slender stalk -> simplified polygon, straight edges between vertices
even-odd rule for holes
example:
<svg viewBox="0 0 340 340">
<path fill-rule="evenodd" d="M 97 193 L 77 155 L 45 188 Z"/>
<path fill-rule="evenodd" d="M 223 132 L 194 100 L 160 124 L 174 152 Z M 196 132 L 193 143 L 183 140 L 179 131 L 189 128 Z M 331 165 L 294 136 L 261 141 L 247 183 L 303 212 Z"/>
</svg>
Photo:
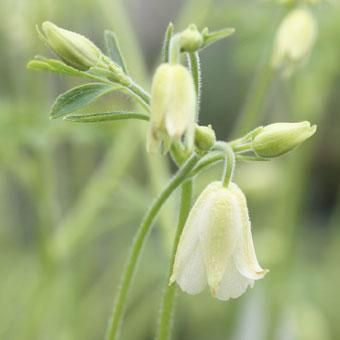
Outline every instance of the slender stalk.
<svg viewBox="0 0 340 340">
<path fill-rule="evenodd" d="M 226 189 L 228 187 L 230 182 L 231 182 L 233 176 L 235 165 L 235 155 L 232 149 L 229 145 L 226 144 L 225 149 L 225 161 L 224 170 L 222 178 L 223 185 Z"/>
<path fill-rule="evenodd" d="M 196 52 L 192 52 L 188 53 L 188 60 L 194 83 L 196 91 L 197 99 L 197 114 L 196 121 L 198 121 L 199 110 L 201 94 L 201 71 L 199 54 L 196 50 Z"/>
<path fill-rule="evenodd" d="M 184 225 L 190 210 L 191 206 L 193 186 L 193 180 L 188 180 L 182 184 L 181 201 L 178 223 L 174 241 L 172 254 L 171 256 L 168 277 L 167 284 L 164 293 L 160 312 L 160 316 L 158 330 L 156 338 L 158 340 L 169 340 L 171 336 L 171 332 L 173 320 L 173 315 L 177 288 L 175 284 L 171 285 L 168 284 L 170 277 L 172 274 L 177 249 Z"/>
<path fill-rule="evenodd" d="M 150 95 L 139 85 L 134 82 L 133 81 L 129 87 L 130 90 L 140 98 L 145 104 L 149 105 L 150 103 Z"/>
<path fill-rule="evenodd" d="M 155 200 L 146 214 L 134 238 L 130 252 L 122 277 L 120 287 L 118 291 L 111 318 L 109 324 L 106 336 L 106 340 L 114 340 L 118 339 L 119 328 L 122 321 L 124 311 L 129 290 L 143 246 L 146 240 L 148 234 L 161 208 L 172 193 L 186 178 L 189 173 L 199 160 L 199 155 L 193 154 L 179 170 L 176 174 L 170 181 L 159 197 Z"/>
</svg>

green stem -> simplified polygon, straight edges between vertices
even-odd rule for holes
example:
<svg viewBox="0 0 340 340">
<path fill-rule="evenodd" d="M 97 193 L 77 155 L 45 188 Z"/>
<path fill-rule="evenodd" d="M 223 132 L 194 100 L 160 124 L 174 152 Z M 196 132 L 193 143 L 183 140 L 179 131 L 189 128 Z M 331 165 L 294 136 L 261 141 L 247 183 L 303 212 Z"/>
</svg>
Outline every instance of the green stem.
<svg viewBox="0 0 340 340">
<path fill-rule="evenodd" d="M 183 229 L 188 215 L 191 207 L 193 184 L 192 180 L 188 180 L 182 184 L 181 202 L 178 223 L 173 246 L 169 269 L 168 278 L 164 294 L 161 308 L 160 313 L 160 318 L 156 340 L 169 340 L 171 336 L 171 331 L 173 320 L 174 305 L 176 294 L 177 289 L 176 285 L 170 285 L 168 284 L 170 277 L 172 274 L 176 253 L 180 238 Z"/>
<path fill-rule="evenodd" d="M 118 339 L 118 334 L 124 311 L 129 290 L 143 246 L 146 240 L 148 234 L 161 208 L 172 193 L 186 178 L 189 173 L 199 160 L 199 155 L 193 154 L 179 170 L 176 174 L 170 181 L 165 189 L 157 199 L 155 200 L 146 214 L 135 236 L 125 268 L 122 277 L 120 287 L 118 291 L 115 303 L 107 332 L 106 339 L 109 340 L 113 340 Z"/>
<path fill-rule="evenodd" d="M 199 108 L 200 104 L 201 90 L 201 74 L 200 61 L 199 54 L 196 50 L 196 52 L 192 52 L 188 53 L 188 59 L 190 68 L 194 82 L 197 98 L 197 114 L 196 121 L 198 121 Z"/>
<path fill-rule="evenodd" d="M 134 82 L 133 81 L 129 87 L 130 90 L 144 101 L 145 104 L 150 105 L 150 94 L 149 94 L 139 85 Z"/>
</svg>

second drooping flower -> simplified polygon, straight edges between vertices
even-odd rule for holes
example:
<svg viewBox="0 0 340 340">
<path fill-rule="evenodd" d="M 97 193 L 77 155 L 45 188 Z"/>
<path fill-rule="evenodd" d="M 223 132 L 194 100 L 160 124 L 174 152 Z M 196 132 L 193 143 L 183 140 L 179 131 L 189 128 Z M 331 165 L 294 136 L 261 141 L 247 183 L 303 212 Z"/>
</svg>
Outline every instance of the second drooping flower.
<svg viewBox="0 0 340 340">
<path fill-rule="evenodd" d="M 154 76 L 151 91 L 151 109 L 150 124 L 147 139 L 147 150 L 152 153 L 156 153 L 161 149 L 165 152 L 168 150 L 172 142 L 180 140 L 184 136 L 186 146 L 189 151 L 193 150 L 196 113 L 196 93 L 192 77 L 188 69 L 180 64 L 165 64 L 159 66 Z"/>
</svg>

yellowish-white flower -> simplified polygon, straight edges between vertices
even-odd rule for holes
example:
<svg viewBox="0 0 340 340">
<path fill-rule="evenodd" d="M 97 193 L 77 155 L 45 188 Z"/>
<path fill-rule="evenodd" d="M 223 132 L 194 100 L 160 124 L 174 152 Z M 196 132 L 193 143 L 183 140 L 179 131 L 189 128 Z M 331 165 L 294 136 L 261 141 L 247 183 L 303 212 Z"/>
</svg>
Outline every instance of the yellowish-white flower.
<svg viewBox="0 0 340 340">
<path fill-rule="evenodd" d="M 81 70 L 88 70 L 91 66 L 96 66 L 101 59 L 102 53 L 95 44 L 85 37 L 77 33 L 61 28 L 54 24 L 47 21 L 42 24 L 42 34 L 39 30 L 41 36 L 55 53 L 67 64 Z"/>
<path fill-rule="evenodd" d="M 253 148 L 257 155 L 267 158 L 270 157 L 276 157 L 288 152 L 295 148 L 309 138 L 315 133 L 317 128 L 316 125 L 312 125 L 307 120 L 302 122 L 294 123 L 278 123 L 270 124 L 262 128 L 253 140 L 252 144 Z"/>
<path fill-rule="evenodd" d="M 278 29 L 275 40 L 272 58 L 272 64 L 275 68 L 283 66 L 290 67 L 295 64 L 300 62 L 308 56 L 315 42 L 317 34 L 317 26 L 314 18 L 311 12 L 305 8 L 299 8 L 290 12 L 282 21 Z"/>
<path fill-rule="evenodd" d="M 192 77 L 188 69 L 182 65 L 178 64 L 162 64 L 157 69 L 152 81 L 151 94 L 151 110 L 150 123 L 147 138 L 147 150 L 153 153 L 158 152 L 163 143 L 165 151 L 173 141 L 180 140 L 184 134 L 187 149 L 192 150 L 194 143 L 195 119 L 197 102 L 195 89 Z"/>
<path fill-rule="evenodd" d="M 248 286 L 253 286 L 255 280 L 263 278 L 267 271 L 261 268 L 257 260 L 253 243 L 246 199 L 239 187 L 234 183 L 230 183 L 227 189 L 220 182 L 213 182 L 201 193 L 191 210 L 181 236 L 177 251 L 172 275 L 169 283 L 177 282 L 181 289 L 190 294 L 198 294 L 208 285 L 213 296 L 221 300 L 226 300 L 239 297 L 247 290 Z"/>
</svg>

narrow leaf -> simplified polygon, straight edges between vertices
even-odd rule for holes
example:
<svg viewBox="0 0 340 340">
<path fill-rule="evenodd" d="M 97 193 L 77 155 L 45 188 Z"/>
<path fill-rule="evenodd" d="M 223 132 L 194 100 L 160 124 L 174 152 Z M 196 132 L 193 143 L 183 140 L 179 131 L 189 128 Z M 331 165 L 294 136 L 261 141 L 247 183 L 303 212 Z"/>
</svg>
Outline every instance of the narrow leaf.
<svg viewBox="0 0 340 340">
<path fill-rule="evenodd" d="M 172 23 L 170 22 L 165 33 L 163 44 L 162 53 L 162 59 L 164 63 L 168 63 L 169 61 L 169 53 L 171 40 L 173 33 L 174 27 Z"/>
<path fill-rule="evenodd" d="M 218 41 L 222 39 L 226 38 L 231 35 L 235 32 L 235 29 L 233 28 L 227 28 L 222 30 L 211 32 L 210 33 L 206 27 L 202 32 L 203 38 L 204 40 L 201 50 Z"/>
<path fill-rule="evenodd" d="M 149 117 L 146 113 L 132 112 L 117 111 L 115 112 L 96 113 L 74 114 L 67 115 L 62 119 L 74 122 L 90 123 L 95 122 L 113 121 L 120 120 L 133 119 L 149 121 Z"/>
<path fill-rule="evenodd" d="M 122 88 L 120 85 L 116 84 L 111 85 L 99 83 L 90 83 L 88 84 L 82 85 L 74 88 L 62 94 L 58 97 L 53 105 L 51 110 L 50 117 L 52 119 L 60 117 L 79 109 L 93 102 L 101 96 L 108 93 Z"/>
<path fill-rule="evenodd" d="M 120 65 L 125 73 L 128 74 L 128 71 L 125 60 L 121 51 L 118 39 L 114 32 L 107 30 L 104 32 L 104 36 L 106 47 L 107 52 L 109 57 L 119 65 Z"/>
</svg>

